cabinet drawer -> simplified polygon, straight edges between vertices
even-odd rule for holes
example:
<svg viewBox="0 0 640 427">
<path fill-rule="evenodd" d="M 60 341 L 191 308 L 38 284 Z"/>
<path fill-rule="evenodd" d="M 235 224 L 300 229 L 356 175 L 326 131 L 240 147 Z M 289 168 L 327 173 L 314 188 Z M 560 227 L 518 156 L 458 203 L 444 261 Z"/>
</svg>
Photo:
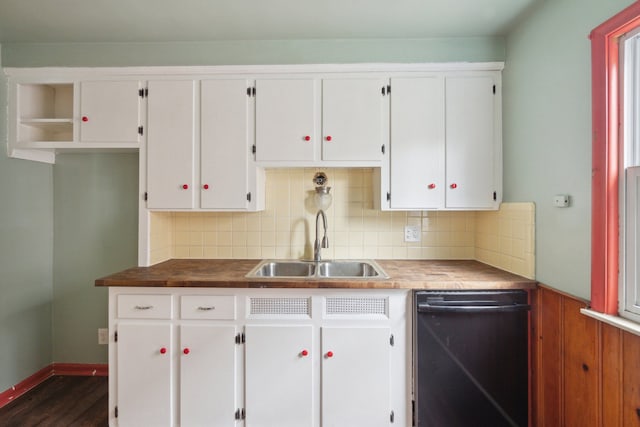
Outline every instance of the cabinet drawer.
<svg viewBox="0 0 640 427">
<path fill-rule="evenodd" d="M 182 296 L 181 301 L 181 319 L 206 319 L 229 320 L 236 320 L 235 296 L 216 296 L 198 295 L 196 296 Z"/>
<path fill-rule="evenodd" d="M 172 299 L 171 295 L 137 295 L 118 295 L 117 300 L 117 317 L 122 318 L 160 319 L 170 319 L 172 316 Z"/>
</svg>

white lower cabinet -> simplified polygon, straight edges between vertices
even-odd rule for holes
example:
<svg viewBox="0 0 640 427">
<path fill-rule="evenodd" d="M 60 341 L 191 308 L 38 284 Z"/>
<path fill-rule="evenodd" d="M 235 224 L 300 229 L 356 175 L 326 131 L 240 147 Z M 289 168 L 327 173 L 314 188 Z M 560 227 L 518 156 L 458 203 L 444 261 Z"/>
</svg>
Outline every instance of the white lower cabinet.
<svg viewBox="0 0 640 427">
<path fill-rule="evenodd" d="M 158 290 L 154 288 L 110 288 L 109 309 L 110 342 L 109 351 L 109 425 L 114 426 L 319 427 L 388 427 L 409 425 L 411 418 L 410 336 L 406 310 L 410 303 L 409 291 L 398 290 L 238 289 L 211 289 L 179 288 Z"/>
<path fill-rule="evenodd" d="M 291 326 L 247 325 L 245 329 L 246 342 L 245 347 L 245 374 L 246 426 L 313 427 L 313 348 L 312 343 L 313 331 L 311 325 Z"/>
<path fill-rule="evenodd" d="M 376 427 L 389 426 L 391 409 L 390 400 L 390 340 L 391 332 L 389 327 L 324 327 L 321 332 L 322 346 L 322 414 L 323 426 L 361 426 Z"/>
<path fill-rule="evenodd" d="M 178 356 L 180 360 L 180 385 L 179 389 L 180 399 L 180 426 L 235 426 L 234 414 L 237 409 L 236 400 L 236 346 L 235 342 L 236 330 L 235 326 L 220 326 L 207 324 L 187 325 L 182 324 L 180 328 L 180 344 Z"/>
</svg>

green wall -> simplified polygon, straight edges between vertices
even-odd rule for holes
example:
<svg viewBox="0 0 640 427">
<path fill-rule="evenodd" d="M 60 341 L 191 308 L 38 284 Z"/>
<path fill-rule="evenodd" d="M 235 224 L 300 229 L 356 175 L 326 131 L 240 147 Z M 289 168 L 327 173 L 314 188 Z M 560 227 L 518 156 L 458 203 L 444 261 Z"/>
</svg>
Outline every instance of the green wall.
<svg viewBox="0 0 640 427">
<path fill-rule="evenodd" d="M 52 312 L 53 208 L 52 169 L 50 165 L 7 158 L 6 147 L 3 143 L 0 152 L 0 345 L 0 392 L 7 390 L 13 385 L 51 363 L 52 359 L 52 333 L 51 316 Z M 4 75 L 0 74 L 0 141 L 6 141 L 6 83 Z"/>
<path fill-rule="evenodd" d="M 503 76 L 504 178 L 505 201 L 534 201 L 536 205 L 536 278 L 541 282 L 571 294 L 590 299 L 591 143 L 591 86 L 589 33 L 597 25 L 632 3 L 632 0 L 560 0 L 543 2 L 508 35 L 506 43 L 506 63 Z M 570 194 L 571 208 L 556 208 L 552 206 L 552 197 L 557 194 Z"/>
<path fill-rule="evenodd" d="M 97 344 L 97 328 L 108 326 L 108 289 L 94 287 L 94 279 L 137 265 L 138 196 L 138 154 L 128 154 L 70 154 L 58 155 L 53 169 L 54 197 L 53 308 L 54 337 L 53 342 L 53 358 L 54 362 L 91 363 L 107 363 L 106 347 Z"/>
</svg>

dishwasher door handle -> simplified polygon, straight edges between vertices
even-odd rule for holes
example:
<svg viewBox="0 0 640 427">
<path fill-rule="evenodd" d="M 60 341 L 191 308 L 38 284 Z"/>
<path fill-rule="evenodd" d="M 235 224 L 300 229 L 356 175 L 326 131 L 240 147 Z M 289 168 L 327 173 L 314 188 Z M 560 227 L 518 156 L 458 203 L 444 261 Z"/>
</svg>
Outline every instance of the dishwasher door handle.
<svg viewBox="0 0 640 427">
<path fill-rule="evenodd" d="M 454 312 L 469 313 L 492 312 L 502 312 L 523 311 L 527 311 L 531 309 L 530 304 L 506 304 L 496 305 L 490 304 L 468 305 L 456 305 L 455 302 L 440 302 L 436 303 L 419 303 L 416 310 L 420 313 L 437 312 Z"/>
</svg>

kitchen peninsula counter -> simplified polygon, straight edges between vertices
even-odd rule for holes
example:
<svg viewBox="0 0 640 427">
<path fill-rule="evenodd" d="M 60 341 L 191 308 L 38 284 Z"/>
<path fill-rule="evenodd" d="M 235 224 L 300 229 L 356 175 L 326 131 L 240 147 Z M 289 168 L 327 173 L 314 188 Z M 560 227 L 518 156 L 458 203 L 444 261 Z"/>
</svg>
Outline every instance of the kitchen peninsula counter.
<svg viewBox="0 0 640 427">
<path fill-rule="evenodd" d="M 95 286 L 120 287 L 165 287 L 228 288 L 299 288 L 336 289 L 340 288 L 353 289 L 434 289 L 463 290 L 486 289 L 532 289 L 537 285 L 535 280 L 525 278 L 473 260 L 376 260 L 389 277 L 384 279 L 368 278 L 256 278 L 244 277 L 261 261 L 257 259 L 246 260 L 226 259 L 173 259 L 148 267 L 135 267 L 95 280 Z"/>
</svg>

